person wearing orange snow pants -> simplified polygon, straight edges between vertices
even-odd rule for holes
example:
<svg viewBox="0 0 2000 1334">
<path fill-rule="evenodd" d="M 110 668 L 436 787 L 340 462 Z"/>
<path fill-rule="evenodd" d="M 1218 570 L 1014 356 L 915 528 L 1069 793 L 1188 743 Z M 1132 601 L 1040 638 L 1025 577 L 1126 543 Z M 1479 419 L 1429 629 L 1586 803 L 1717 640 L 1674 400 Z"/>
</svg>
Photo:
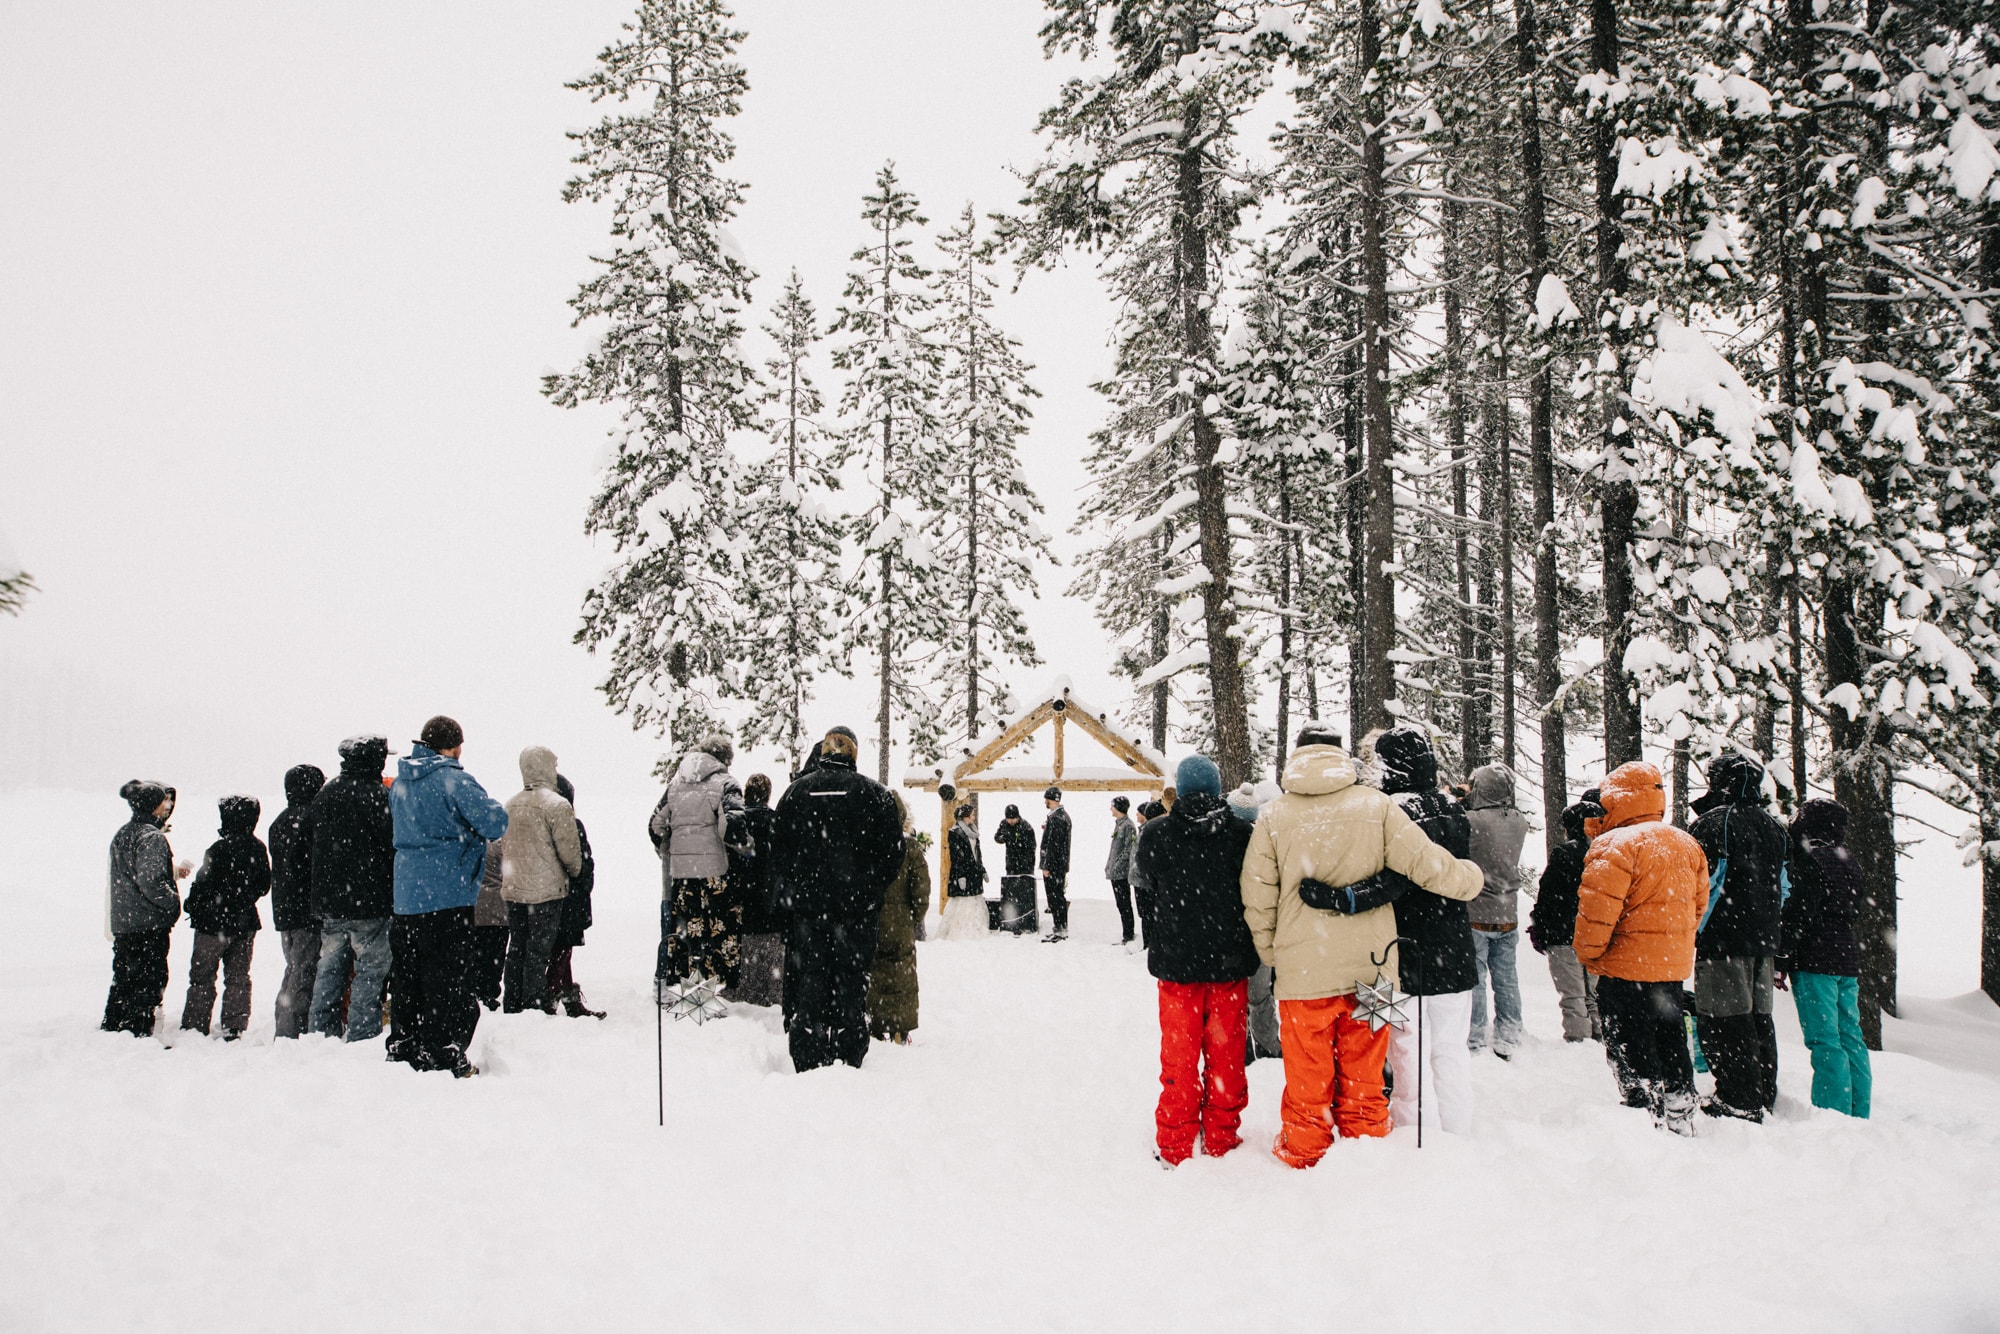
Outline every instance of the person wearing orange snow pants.
<svg viewBox="0 0 2000 1334">
<path fill-rule="evenodd" d="M 1204 756 L 1184 758 L 1176 773 L 1179 797 L 1173 810 L 1150 824 L 1136 856 L 1152 892 L 1146 939 L 1149 972 L 1158 980 L 1161 1041 L 1161 1091 L 1156 1111 L 1156 1158 L 1170 1168 L 1192 1156 L 1198 1137 L 1204 1154 L 1217 1157 L 1240 1145 L 1239 1124 L 1248 1099 L 1245 1061 L 1248 1022 L 1248 979 L 1258 962 L 1242 912 L 1237 882 L 1252 828 L 1222 800 L 1219 769 Z"/>
<path fill-rule="evenodd" d="M 1389 905 L 1352 913 L 1312 907 L 1299 895 L 1302 880 L 1339 890 L 1388 868 L 1441 897 L 1466 901 L 1477 894 L 1484 878 L 1476 863 L 1455 858 L 1429 838 L 1392 798 L 1360 784 L 1336 729 L 1311 722 L 1302 729 L 1281 781 L 1283 794 L 1265 807 L 1252 832 L 1238 881 L 1243 914 L 1259 959 L 1272 966 L 1281 1027 L 1286 1083 L 1275 1155 L 1291 1167 L 1314 1166 L 1339 1135 L 1384 1136 L 1391 1126 L 1381 1081 L 1390 1035 L 1354 1018 L 1354 991 L 1380 974 L 1395 980 L 1395 917 Z"/>
</svg>

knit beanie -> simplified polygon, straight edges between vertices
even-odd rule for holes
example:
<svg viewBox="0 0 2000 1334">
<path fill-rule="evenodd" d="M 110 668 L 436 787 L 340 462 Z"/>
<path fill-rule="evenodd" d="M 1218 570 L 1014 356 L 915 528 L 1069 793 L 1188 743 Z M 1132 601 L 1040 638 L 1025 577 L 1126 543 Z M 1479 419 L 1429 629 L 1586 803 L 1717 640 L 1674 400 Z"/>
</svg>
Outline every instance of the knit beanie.
<svg viewBox="0 0 2000 1334">
<path fill-rule="evenodd" d="M 1219 797 L 1222 791 L 1220 771 L 1213 761 L 1196 753 L 1185 758 L 1179 764 L 1176 771 L 1176 788 L 1180 797 L 1202 794 Z"/>
<path fill-rule="evenodd" d="M 418 742 L 436 752 L 441 752 L 461 746 L 464 738 L 461 726 L 453 719 L 444 715 L 437 715 L 426 721 L 419 735 Z"/>
</svg>

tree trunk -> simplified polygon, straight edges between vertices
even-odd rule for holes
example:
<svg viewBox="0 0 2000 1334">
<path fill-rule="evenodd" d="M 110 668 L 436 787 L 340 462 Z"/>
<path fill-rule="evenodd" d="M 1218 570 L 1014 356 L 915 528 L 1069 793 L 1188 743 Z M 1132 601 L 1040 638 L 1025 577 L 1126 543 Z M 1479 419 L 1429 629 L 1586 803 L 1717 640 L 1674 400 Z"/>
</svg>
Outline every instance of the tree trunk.
<svg viewBox="0 0 2000 1334">
<path fill-rule="evenodd" d="M 1555 701 L 1562 683 L 1558 575 L 1554 532 L 1553 387 L 1548 348 L 1535 348 L 1529 382 L 1529 463 L 1533 496 L 1535 657 L 1533 699 L 1539 712 L 1545 842 L 1551 849 L 1559 839 L 1562 811 L 1567 805 L 1565 714 Z M 1537 292 L 1550 269 L 1537 80 L 1539 56 L 1534 0 L 1516 0 L 1517 50 L 1521 83 L 1521 156 L 1523 175 L 1523 230 L 1530 264 L 1529 289 Z"/>
<path fill-rule="evenodd" d="M 1343 393 L 1342 414 L 1343 442 L 1346 479 L 1345 511 L 1349 582 L 1354 603 L 1349 647 L 1349 746 L 1357 745 L 1363 732 L 1361 707 L 1363 659 L 1361 647 L 1367 640 L 1368 590 L 1365 578 L 1365 453 L 1362 422 L 1362 364 L 1358 344 L 1361 317 L 1352 296 L 1354 275 L 1351 261 L 1342 281 L 1342 303 L 1349 318 L 1342 374 Z M 1350 254 L 1351 231 L 1343 226 L 1340 235 L 1341 253 Z"/>
<path fill-rule="evenodd" d="M 1154 751 L 1164 757 L 1167 745 L 1168 709 L 1170 698 L 1170 683 L 1163 677 L 1152 686 L 1151 743 Z M 1167 658 L 1169 646 L 1170 616 L 1165 597 L 1155 593 L 1151 632 L 1152 661 L 1156 666 Z M 1164 526 L 1158 539 L 1154 586 L 1166 578 L 1166 562 L 1174 537 L 1174 527 L 1171 522 Z"/>
<path fill-rule="evenodd" d="M 1201 589 L 1208 655 L 1210 702 L 1218 752 L 1215 758 L 1227 789 L 1252 778 L 1247 694 L 1238 639 L 1232 585 L 1232 558 L 1227 509 L 1227 479 L 1216 458 L 1221 436 L 1203 404 L 1210 387 L 1198 381 L 1193 397 L 1193 453 L 1199 552 L 1207 577 Z M 1177 161 L 1176 257 L 1183 366 L 1213 369 L 1216 343 L 1210 308 L 1206 185 L 1203 178 L 1205 111 L 1200 95 L 1187 100 Z"/>
<path fill-rule="evenodd" d="M 1511 406 L 1508 349 L 1511 320 L 1503 286 L 1496 294 L 1496 306 L 1503 333 L 1498 345 L 1498 398 L 1499 422 L 1497 471 L 1499 488 L 1500 530 L 1498 569 L 1499 617 L 1499 691 L 1501 704 L 1500 745 L 1502 764 L 1511 772 L 1516 764 L 1516 697 L 1515 510 L 1511 439 Z M 1504 230 L 1496 238 L 1497 271 L 1505 273 Z"/>
<path fill-rule="evenodd" d="M 1896 1013 L 1896 877 L 1891 776 L 1875 737 L 1879 718 L 1871 709 L 1850 720 L 1845 709 L 1834 705 L 1827 710 L 1833 749 L 1835 798 L 1850 811 L 1849 846 L 1863 880 L 1855 930 L 1861 948 L 1860 1015 L 1864 1037 L 1872 1050 L 1881 1050 L 1881 1015 Z M 1869 618 L 1857 600 L 1871 597 L 1843 574 L 1826 579 L 1823 630 L 1828 691 L 1845 684 L 1864 685 Z"/>
<path fill-rule="evenodd" d="M 1989 760 L 1981 765 L 1982 787 L 1987 795 L 1980 808 L 1982 907 L 1981 959 L 1981 988 L 1995 1003 L 2000 1003 L 2000 763 Z"/>
<path fill-rule="evenodd" d="M 1638 496 L 1622 457 L 1622 410 L 1625 338 L 1615 319 L 1605 333 L 1618 364 L 1606 406 L 1602 448 L 1605 471 L 1601 497 L 1603 578 L 1605 611 L 1603 679 L 1606 770 L 1642 757 L 1640 710 L 1622 659 L 1630 643 L 1633 597 L 1630 558 Z M 1622 209 L 1616 188 L 1617 144 L 1616 114 L 1608 106 L 1593 121 L 1597 216 L 1597 255 L 1601 311 L 1616 313 L 1628 285 L 1627 268 L 1618 255 L 1623 240 Z M 1592 0 L 1592 67 L 1610 79 L 1617 79 L 1620 59 L 1617 0 Z"/>
<path fill-rule="evenodd" d="M 1276 727 L 1273 780 L 1282 777 L 1287 752 L 1292 694 L 1292 676 L 1294 656 L 1293 535 L 1290 525 L 1292 512 L 1288 462 L 1282 454 L 1278 461 L 1278 515 L 1281 525 L 1278 535 L 1279 553 L 1279 654 L 1277 676 Z"/>
<path fill-rule="evenodd" d="M 1485 761 L 1485 749 L 1478 724 L 1475 607 L 1472 601 L 1467 464 L 1468 456 L 1464 375 L 1464 339 L 1461 285 L 1465 279 L 1462 230 L 1464 207 L 1449 200 L 1443 205 L 1444 339 L 1447 432 L 1452 463 L 1451 480 L 1454 523 L 1455 618 L 1458 672 L 1461 769 L 1468 773 Z"/>
<path fill-rule="evenodd" d="M 1386 149 L 1382 134 L 1382 97 L 1372 92 L 1364 98 L 1360 219 L 1363 296 L 1363 395 L 1367 456 L 1364 490 L 1363 582 L 1368 610 L 1363 639 L 1356 726 L 1363 730 L 1392 725 L 1394 717 L 1388 706 L 1395 693 L 1394 666 L 1390 656 L 1396 645 L 1393 562 L 1394 558 L 1393 423 L 1389 399 L 1390 366 L 1386 220 Z M 1379 0 L 1359 0 L 1360 68 L 1371 87 L 1381 54 Z"/>
<path fill-rule="evenodd" d="M 891 603 L 893 592 L 893 557 L 886 550 L 880 557 L 881 610 L 882 622 L 880 627 L 879 648 L 881 664 L 878 703 L 878 781 L 885 785 L 889 784 L 894 651 Z"/>
</svg>

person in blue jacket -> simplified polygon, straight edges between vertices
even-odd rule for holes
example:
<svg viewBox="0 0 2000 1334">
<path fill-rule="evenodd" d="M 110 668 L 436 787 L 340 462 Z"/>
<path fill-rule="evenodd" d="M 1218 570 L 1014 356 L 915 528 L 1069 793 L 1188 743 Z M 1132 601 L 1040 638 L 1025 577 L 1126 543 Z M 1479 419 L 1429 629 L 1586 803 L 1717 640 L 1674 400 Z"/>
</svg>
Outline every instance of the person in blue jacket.
<svg viewBox="0 0 2000 1334">
<path fill-rule="evenodd" d="M 460 764 L 464 733 L 455 720 L 439 714 L 425 724 L 410 754 L 400 760 L 390 798 L 395 847 L 391 1033 L 387 1054 L 421 1071 L 446 1070 L 461 1078 L 478 1073 L 465 1055 L 480 1014 L 472 983 L 476 951 L 473 916 L 489 842 L 501 838 L 509 824 L 506 812 Z"/>
</svg>

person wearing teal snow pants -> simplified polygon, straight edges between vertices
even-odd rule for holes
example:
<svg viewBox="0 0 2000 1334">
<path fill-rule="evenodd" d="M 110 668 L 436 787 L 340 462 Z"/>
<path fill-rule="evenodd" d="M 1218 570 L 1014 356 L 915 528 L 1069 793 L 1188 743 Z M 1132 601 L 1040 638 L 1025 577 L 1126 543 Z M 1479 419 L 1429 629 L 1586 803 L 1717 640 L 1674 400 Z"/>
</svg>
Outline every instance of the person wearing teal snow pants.
<svg viewBox="0 0 2000 1334">
<path fill-rule="evenodd" d="M 1858 1009 L 1858 979 L 1802 971 L 1791 978 L 1800 1024 L 1812 1059 L 1812 1105 L 1865 1119 L 1869 1116 L 1872 1087 L 1870 1057 L 1861 1032 Z"/>
<path fill-rule="evenodd" d="M 1859 948 L 1854 926 L 1862 885 L 1860 870 L 1845 844 L 1848 813 L 1838 802 L 1817 798 L 1806 802 L 1789 829 L 1792 890 L 1783 908 L 1783 951 L 1779 968 L 1790 975 L 1800 1022 L 1813 1065 L 1812 1103 L 1817 1106 L 1864 1119 L 1870 1115 L 1872 1084 L 1870 1057 L 1861 1033 L 1858 1010 Z"/>
</svg>

